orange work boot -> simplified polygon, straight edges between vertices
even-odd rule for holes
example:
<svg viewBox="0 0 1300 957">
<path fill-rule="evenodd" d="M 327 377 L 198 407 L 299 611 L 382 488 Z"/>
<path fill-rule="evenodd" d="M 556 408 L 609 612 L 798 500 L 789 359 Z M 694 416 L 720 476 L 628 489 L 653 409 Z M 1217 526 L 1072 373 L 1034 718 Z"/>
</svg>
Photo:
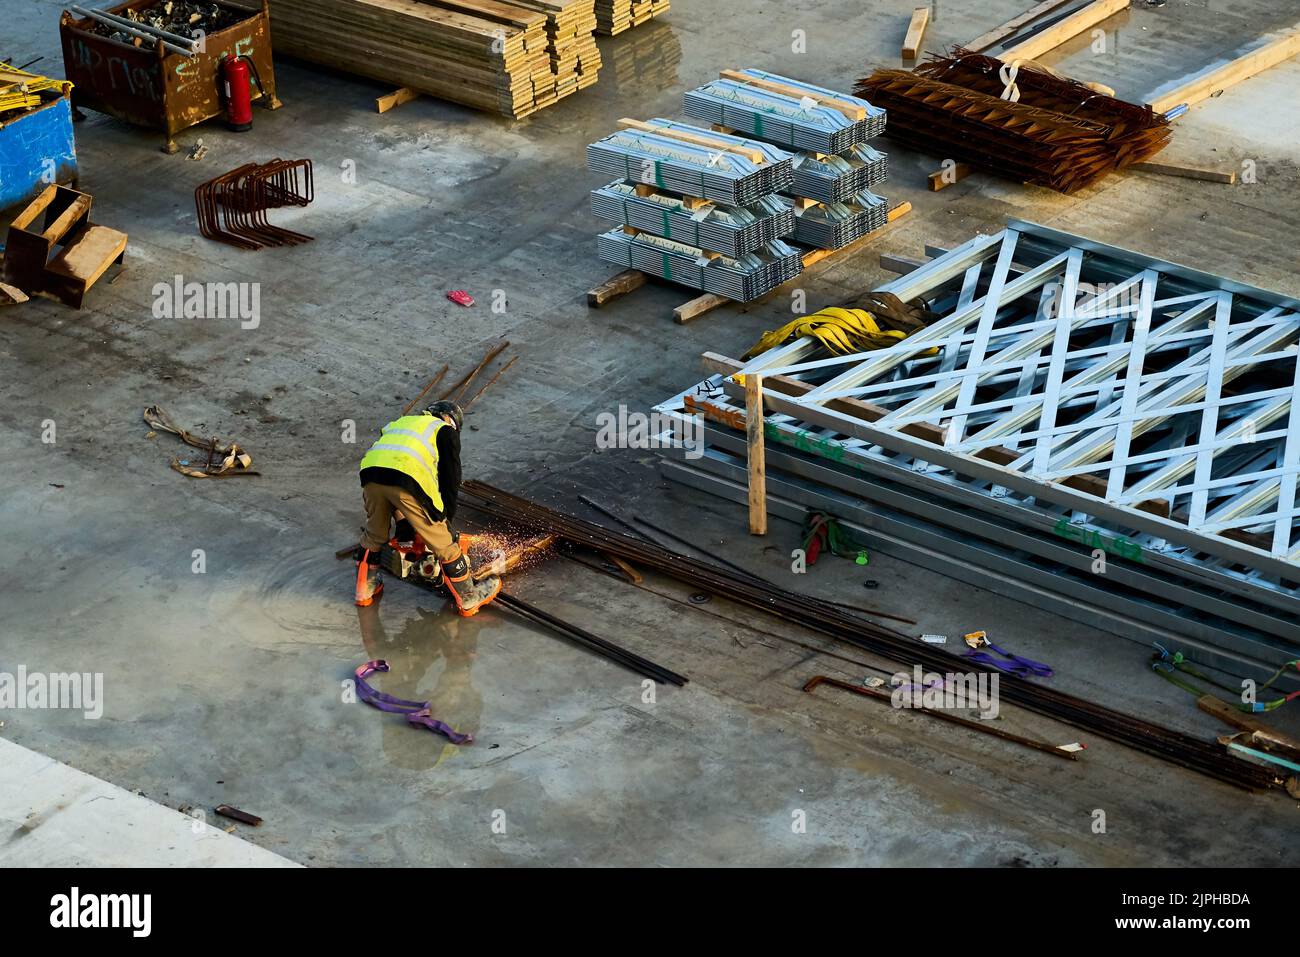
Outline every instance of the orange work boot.
<svg viewBox="0 0 1300 957">
<path fill-rule="evenodd" d="M 463 555 L 454 562 L 443 564 L 443 583 L 448 589 L 456 603 L 459 614 L 464 617 L 471 617 L 497 597 L 503 585 L 499 577 L 490 576 L 478 581 L 473 580 L 467 559 Z"/>
<path fill-rule="evenodd" d="M 355 598 L 355 604 L 360 607 L 370 606 L 379 598 L 383 590 L 383 582 L 378 568 L 369 563 L 370 551 L 366 550 L 358 563 Z"/>
</svg>

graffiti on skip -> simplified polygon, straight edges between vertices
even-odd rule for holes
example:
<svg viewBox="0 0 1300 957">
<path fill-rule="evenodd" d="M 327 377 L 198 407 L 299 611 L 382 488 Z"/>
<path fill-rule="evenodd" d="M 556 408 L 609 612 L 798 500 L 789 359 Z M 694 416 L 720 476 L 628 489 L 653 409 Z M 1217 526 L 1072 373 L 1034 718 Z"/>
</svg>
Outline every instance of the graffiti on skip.
<svg viewBox="0 0 1300 957">
<path fill-rule="evenodd" d="M 127 58 L 115 55 L 106 57 L 102 52 L 80 40 L 73 42 L 73 51 L 76 63 L 94 73 L 106 76 L 113 91 L 124 89 L 133 96 L 144 95 L 157 102 L 160 98 L 153 64 L 146 68 L 132 64 Z"/>
</svg>

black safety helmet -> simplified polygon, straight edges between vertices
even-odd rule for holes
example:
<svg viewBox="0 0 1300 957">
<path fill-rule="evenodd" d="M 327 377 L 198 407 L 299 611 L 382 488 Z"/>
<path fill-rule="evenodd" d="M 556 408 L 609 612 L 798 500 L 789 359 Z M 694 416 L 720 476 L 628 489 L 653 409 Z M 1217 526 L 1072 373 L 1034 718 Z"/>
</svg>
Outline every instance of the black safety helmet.
<svg viewBox="0 0 1300 957">
<path fill-rule="evenodd" d="M 436 417 L 450 416 L 458 432 L 462 428 L 464 413 L 462 409 L 457 403 L 446 400 L 441 400 L 425 408 L 428 413 Z"/>
</svg>

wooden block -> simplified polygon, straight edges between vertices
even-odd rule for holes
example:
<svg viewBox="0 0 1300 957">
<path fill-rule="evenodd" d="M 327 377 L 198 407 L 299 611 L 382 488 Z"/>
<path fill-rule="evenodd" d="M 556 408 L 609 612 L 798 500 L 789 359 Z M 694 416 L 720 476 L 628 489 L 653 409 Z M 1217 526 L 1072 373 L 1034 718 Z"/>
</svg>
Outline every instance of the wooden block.
<svg viewBox="0 0 1300 957">
<path fill-rule="evenodd" d="M 590 308 L 598 308 L 613 300 L 629 293 L 643 286 L 647 280 L 646 274 L 637 270 L 629 269 L 618 274 L 596 287 L 587 292 L 587 303 Z"/>
<path fill-rule="evenodd" d="M 930 12 L 928 7 L 916 7 L 913 12 L 901 51 L 902 58 L 908 60 L 916 60 L 923 42 L 924 34 L 928 25 Z"/>
<path fill-rule="evenodd" d="M 1214 182 L 1233 185 L 1236 181 L 1236 171 L 1224 171 L 1206 167 L 1154 162 L 1136 162 L 1125 168 L 1132 170 Z"/>
<path fill-rule="evenodd" d="M 762 387 L 763 376 L 755 374 L 745 375 L 747 459 L 749 530 L 752 535 L 766 535 L 767 527 L 764 429 L 765 421 Z"/>
<path fill-rule="evenodd" d="M 1058 8 L 1073 2 L 1073 0 L 1044 0 L 1023 13 L 966 44 L 965 49 L 977 53 L 982 52 L 1013 35 L 1022 27 Z"/>
<path fill-rule="evenodd" d="M 375 98 L 376 111 L 381 114 L 420 97 L 422 95 L 417 91 L 406 87 L 402 87 L 388 94 Z"/>
<path fill-rule="evenodd" d="M 975 170 L 969 164 L 957 163 L 951 169 L 951 175 L 946 177 L 947 170 L 939 170 L 929 175 L 928 180 L 929 191 L 939 191 L 971 174 Z"/>
<path fill-rule="evenodd" d="M 674 321 L 678 324 L 685 324 L 723 305 L 735 302 L 727 297 L 711 293 L 707 293 L 689 301 L 674 309 Z"/>
<path fill-rule="evenodd" d="M 4 305 L 19 304 L 28 301 L 29 297 L 20 289 L 15 286 L 6 283 L 0 282 L 0 305 Z"/>
<path fill-rule="evenodd" d="M 1182 104 L 1193 105 L 1300 53 L 1300 30 L 1293 30 L 1286 35 L 1262 47 L 1198 77 L 1151 102 L 1151 109 L 1157 113 L 1165 113 Z"/>
<path fill-rule="evenodd" d="M 887 223 L 892 223 L 908 213 L 912 210 L 912 205 L 910 201 L 904 201 L 887 210 Z"/>
</svg>

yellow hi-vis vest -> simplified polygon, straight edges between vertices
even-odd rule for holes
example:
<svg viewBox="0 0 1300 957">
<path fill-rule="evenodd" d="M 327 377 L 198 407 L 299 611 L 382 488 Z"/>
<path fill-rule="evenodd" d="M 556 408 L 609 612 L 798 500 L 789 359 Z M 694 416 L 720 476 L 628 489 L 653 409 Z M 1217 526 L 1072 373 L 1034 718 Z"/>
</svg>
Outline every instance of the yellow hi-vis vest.
<svg viewBox="0 0 1300 957">
<path fill-rule="evenodd" d="M 396 470 L 414 479 L 440 513 L 445 510 L 438 483 L 438 455 L 435 436 L 447 423 L 441 418 L 425 413 L 400 417 L 384 426 L 380 437 L 361 460 L 360 468 L 382 467 Z"/>
</svg>

